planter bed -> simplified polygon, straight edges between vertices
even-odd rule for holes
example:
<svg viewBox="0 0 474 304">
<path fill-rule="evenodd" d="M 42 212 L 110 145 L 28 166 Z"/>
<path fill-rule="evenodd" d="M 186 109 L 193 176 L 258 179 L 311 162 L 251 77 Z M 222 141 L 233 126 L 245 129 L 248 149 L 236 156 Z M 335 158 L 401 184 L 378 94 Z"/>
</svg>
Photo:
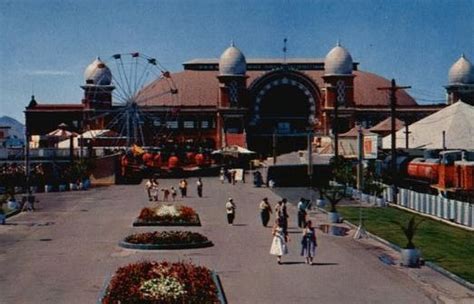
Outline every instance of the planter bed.
<svg viewBox="0 0 474 304">
<path fill-rule="evenodd" d="M 98 303 L 106 304 L 119 303 L 136 303 L 153 304 L 158 303 L 165 304 L 184 303 L 195 304 L 207 303 L 211 304 L 216 303 L 226 303 L 225 297 L 217 275 L 205 267 L 196 266 L 188 262 L 169 263 L 171 262 L 152 262 L 146 261 L 125 266 L 118 269 L 108 282 L 100 297 Z"/>
<path fill-rule="evenodd" d="M 187 231 L 165 231 L 161 232 L 150 232 L 134 234 L 127 237 L 118 244 L 122 247 L 131 249 L 152 250 L 179 249 L 189 249 L 210 247 L 214 244 L 201 234 Z"/>
<path fill-rule="evenodd" d="M 179 205 L 175 206 L 175 205 L 168 204 L 166 205 L 160 205 L 154 208 L 148 207 L 142 209 L 137 219 L 133 222 L 133 226 L 201 226 L 199 217 L 197 213 L 191 208 L 186 206 Z"/>
</svg>

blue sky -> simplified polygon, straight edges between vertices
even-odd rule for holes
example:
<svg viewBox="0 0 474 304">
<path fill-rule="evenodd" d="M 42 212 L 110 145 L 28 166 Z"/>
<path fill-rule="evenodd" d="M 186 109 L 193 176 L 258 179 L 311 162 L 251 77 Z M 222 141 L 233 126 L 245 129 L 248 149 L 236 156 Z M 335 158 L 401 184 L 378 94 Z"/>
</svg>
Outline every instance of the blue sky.
<svg viewBox="0 0 474 304">
<path fill-rule="evenodd" d="M 233 1 L 214 0 L 186 1 L 173 0 L 165 1 L 138 0 L 130 1 L 0 0 L 0 116 L 7 115 L 23 121 L 23 111 L 33 91 L 38 102 L 57 103 L 79 103 L 82 96 L 83 73 L 86 66 L 97 56 L 107 59 L 113 54 L 137 51 L 155 57 L 171 71 L 182 71 L 182 62 L 195 58 L 218 57 L 232 39 L 247 57 L 282 57 L 282 39 L 288 37 L 288 57 L 324 57 L 339 39 L 360 64 L 359 69 L 376 73 L 388 78 L 396 78 L 398 83 L 412 86 L 411 94 L 421 103 L 444 100 L 444 88 L 449 68 L 463 52 L 474 63 L 474 0 L 383 1 L 361 0 L 339 1 L 328 0 L 312 1 L 245 0 Z"/>
</svg>

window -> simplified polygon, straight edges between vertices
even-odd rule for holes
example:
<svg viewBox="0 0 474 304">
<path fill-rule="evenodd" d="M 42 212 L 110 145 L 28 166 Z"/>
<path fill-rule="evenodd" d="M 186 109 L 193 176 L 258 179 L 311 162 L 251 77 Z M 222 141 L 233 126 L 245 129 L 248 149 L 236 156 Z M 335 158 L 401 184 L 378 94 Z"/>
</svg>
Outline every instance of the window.
<svg viewBox="0 0 474 304">
<path fill-rule="evenodd" d="M 278 122 L 277 126 L 278 132 L 278 133 L 282 133 L 285 134 L 290 132 L 291 126 L 289 122 Z"/>
<path fill-rule="evenodd" d="M 170 129 L 178 129 L 179 125 L 178 127 L 178 121 L 167 121 L 166 123 L 166 127 Z"/>
<path fill-rule="evenodd" d="M 205 120 L 206 121 L 201 121 L 201 128 L 204 129 L 208 129 L 209 127 L 209 121 Z"/>
<path fill-rule="evenodd" d="M 158 117 L 157 119 L 154 119 L 153 124 L 156 128 L 157 127 L 161 126 L 161 121 Z"/>
<path fill-rule="evenodd" d="M 186 129 L 193 129 L 194 127 L 194 121 L 184 121 L 183 127 Z"/>
</svg>

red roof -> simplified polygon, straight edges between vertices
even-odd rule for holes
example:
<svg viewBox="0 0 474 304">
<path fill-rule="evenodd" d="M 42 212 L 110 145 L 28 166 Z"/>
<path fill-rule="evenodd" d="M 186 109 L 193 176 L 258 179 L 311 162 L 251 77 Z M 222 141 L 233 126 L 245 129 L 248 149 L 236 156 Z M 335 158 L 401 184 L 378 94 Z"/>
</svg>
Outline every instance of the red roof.
<svg viewBox="0 0 474 304">
<path fill-rule="evenodd" d="M 152 83 L 144 89 L 140 95 L 142 100 L 141 105 L 158 106 L 216 106 L 219 94 L 219 83 L 217 77 L 219 71 L 186 70 L 172 75 L 171 76 L 179 92 L 175 95 L 168 94 L 162 95 L 163 92 L 169 91 L 170 87 L 166 81 L 161 79 Z M 388 92 L 377 90 L 378 87 L 385 87 L 390 86 L 390 81 L 372 73 L 360 71 L 355 71 L 354 87 L 355 87 L 354 97 L 356 106 L 362 107 L 367 106 L 384 106 L 388 107 L 390 103 Z M 416 101 L 403 90 L 397 92 L 398 106 L 417 106 Z M 323 87 L 323 70 L 302 71 L 317 84 L 319 88 Z M 247 71 L 247 85 L 249 85 L 256 79 L 267 73 L 269 71 Z"/>
<path fill-rule="evenodd" d="M 358 137 L 358 127 L 356 126 L 354 127 L 348 131 L 339 135 L 339 137 Z M 362 134 L 365 135 L 374 135 L 376 134 L 369 131 L 371 130 L 363 128 L 362 128 Z"/>
<path fill-rule="evenodd" d="M 377 132 L 382 132 L 391 131 L 391 117 L 389 117 L 387 118 L 376 125 L 374 127 L 370 128 L 370 131 Z M 397 131 L 404 127 L 405 123 L 397 118 L 395 118 L 395 130 L 397 130 Z"/>
</svg>

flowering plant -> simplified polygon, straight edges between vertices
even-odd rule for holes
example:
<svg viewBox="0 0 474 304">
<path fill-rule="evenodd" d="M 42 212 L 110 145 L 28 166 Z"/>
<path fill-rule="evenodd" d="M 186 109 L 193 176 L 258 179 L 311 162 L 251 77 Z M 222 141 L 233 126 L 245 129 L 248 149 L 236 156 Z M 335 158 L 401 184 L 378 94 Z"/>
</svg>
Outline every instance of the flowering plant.
<svg viewBox="0 0 474 304">
<path fill-rule="evenodd" d="M 138 217 L 138 222 L 157 222 L 180 223 L 200 223 L 196 212 L 192 208 L 185 206 L 180 205 L 162 204 L 155 208 L 147 207 L 143 208 L 140 213 Z"/>
<path fill-rule="evenodd" d="M 149 262 L 145 261 L 119 268 L 111 280 L 107 288 L 105 295 L 102 300 L 102 304 L 123 303 L 140 303 L 149 304 L 160 303 L 164 304 L 185 303 L 219 303 L 217 292 L 217 286 L 212 278 L 212 274 L 207 268 L 193 265 L 192 263 L 183 262 L 173 263 L 165 262 Z"/>
<path fill-rule="evenodd" d="M 180 244 L 199 243 L 203 243 L 209 241 L 206 237 L 198 233 L 187 231 L 165 231 L 159 232 L 158 230 L 154 232 L 147 232 L 143 233 L 133 234 L 125 238 L 126 242 L 134 244 Z"/>
</svg>

